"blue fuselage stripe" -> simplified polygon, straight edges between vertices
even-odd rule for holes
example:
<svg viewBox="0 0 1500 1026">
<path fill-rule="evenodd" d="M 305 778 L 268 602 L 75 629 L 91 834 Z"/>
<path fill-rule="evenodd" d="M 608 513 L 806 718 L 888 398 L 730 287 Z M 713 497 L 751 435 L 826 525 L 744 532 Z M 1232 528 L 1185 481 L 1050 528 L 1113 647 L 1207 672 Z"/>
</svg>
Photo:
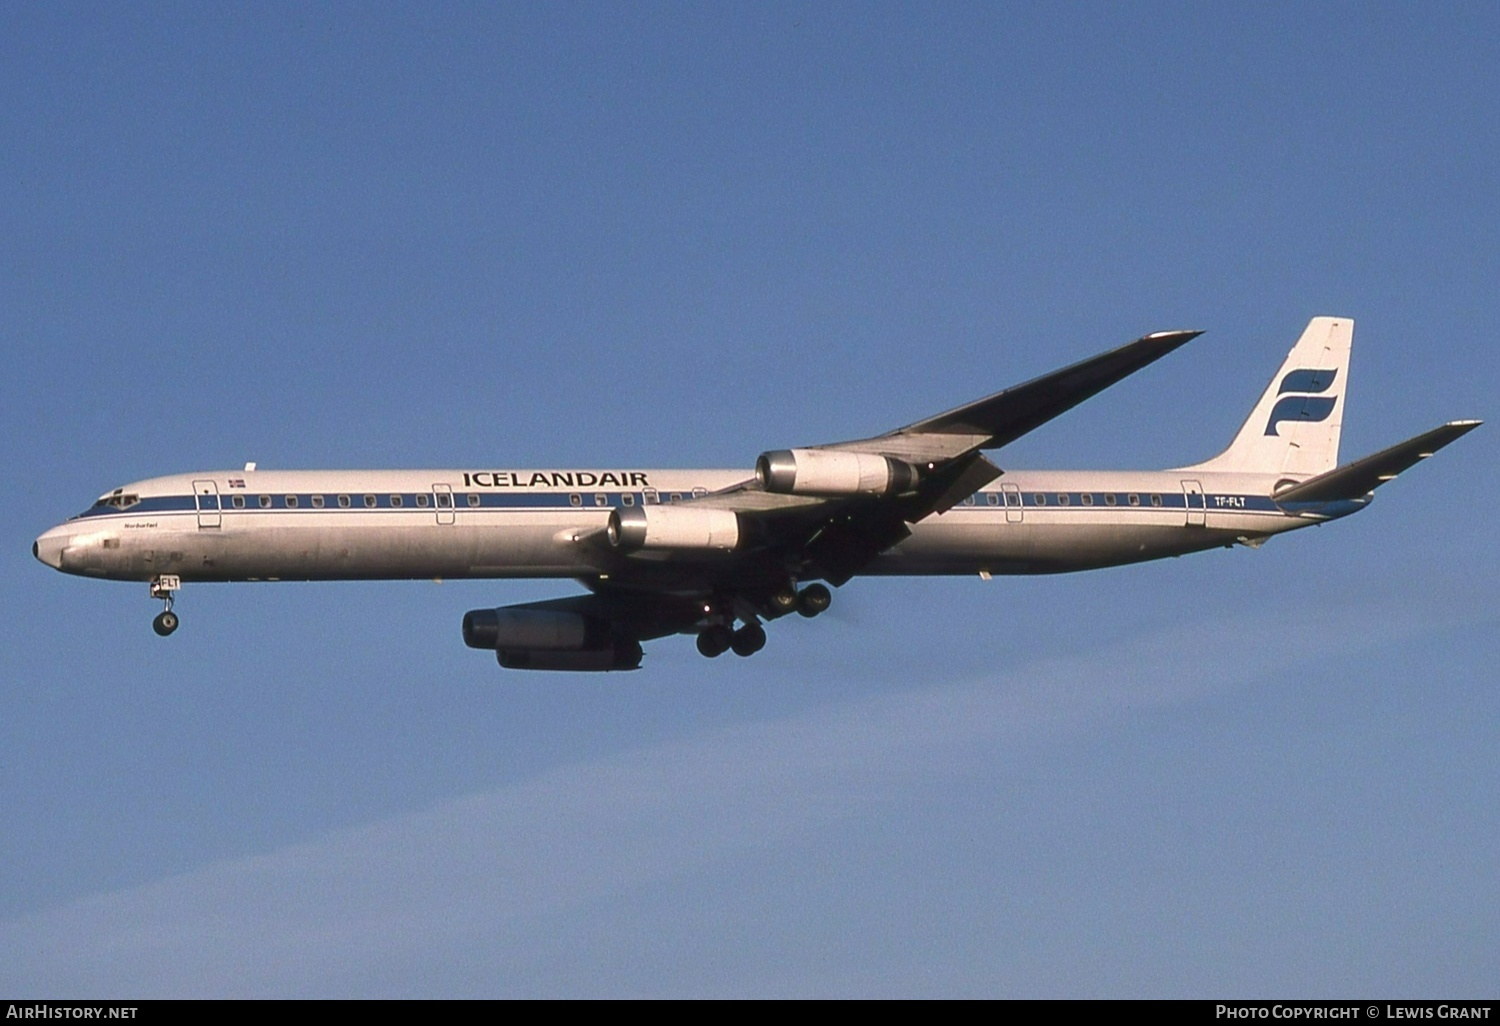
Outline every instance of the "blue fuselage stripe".
<svg viewBox="0 0 1500 1026">
<path fill-rule="evenodd" d="M 348 493 L 349 506 L 340 505 L 341 493 L 232 494 L 222 498 L 203 496 L 183 495 L 146 497 L 124 510 L 101 503 L 76 516 L 75 520 L 109 517 L 132 517 L 164 513 L 329 513 L 388 512 L 443 514 L 479 510 L 603 511 L 624 505 L 627 495 L 634 506 L 644 503 L 640 492 L 453 492 L 452 505 L 436 506 L 432 493 Z M 1286 513 L 1267 495 L 1209 493 L 1190 497 L 1180 493 L 1094 493 L 1022 491 L 1019 495 L 1002 496 L 999 492 L 980 492 L 952 508 L 952 512 L 1005 511 L 1077 513 L 1100 512 L 1146 512 L 1172 510 L 1241 513 Z M 1116 496 L 1113 505 L 1104 501 L 1107 494 Z M 1091 495 L 1092 503 L 1084 504 L 1083 495 Z M 243 507 L 233 504 L 239 497 L 245 500 Z M 1129 502 L 1130 495 L 1138 496 L 1138 503 Z M 313 505 L 316 496 L 324 505 Z M 418 505 L 419 496 L 428 504 Z"/>
</svg>

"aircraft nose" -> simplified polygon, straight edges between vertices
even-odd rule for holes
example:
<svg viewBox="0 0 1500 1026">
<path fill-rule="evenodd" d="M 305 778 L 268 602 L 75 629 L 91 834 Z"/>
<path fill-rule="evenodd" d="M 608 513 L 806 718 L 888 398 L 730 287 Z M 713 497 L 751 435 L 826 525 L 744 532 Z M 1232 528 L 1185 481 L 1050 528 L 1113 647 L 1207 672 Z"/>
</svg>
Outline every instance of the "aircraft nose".
<svg viewBox="0 0 1500 1026">
<path fill-rule="evenodd" d="M 33 554 L 38 560 L 55 569 L 61 569 L 63 551 L 68 545 L 69 535 L 55 528 L 40 536 L 33 544 Z"/>
</svg>

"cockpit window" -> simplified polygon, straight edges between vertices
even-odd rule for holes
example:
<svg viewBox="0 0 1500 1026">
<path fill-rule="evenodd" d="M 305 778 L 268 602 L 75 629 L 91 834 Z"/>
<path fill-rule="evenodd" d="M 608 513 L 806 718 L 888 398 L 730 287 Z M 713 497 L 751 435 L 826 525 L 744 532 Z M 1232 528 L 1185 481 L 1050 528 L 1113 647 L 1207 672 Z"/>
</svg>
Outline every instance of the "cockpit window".
<svg viewBox="0 0 1500 1026">
<path fill-rule="evenodd" d="M 113 492 L 100 497 L 92 507 L 79 516 L 111 509 L 121 511 L 126 510 L 139 504 L 141 500 L 138 494 L 126 493 L 119 489 Z"/>
<path fill-rule="evenodd" d="M 126 492 L 121 486 L 106 495 L 101 495 L 87 510 L 67 518 L 73 520 L 79 520 L 87 516 L 97 516 L 102 513 L 108 513 L 112 510 L 126 510 L 134 505 L 141 505 L 141 496 Z"/>
</svg>

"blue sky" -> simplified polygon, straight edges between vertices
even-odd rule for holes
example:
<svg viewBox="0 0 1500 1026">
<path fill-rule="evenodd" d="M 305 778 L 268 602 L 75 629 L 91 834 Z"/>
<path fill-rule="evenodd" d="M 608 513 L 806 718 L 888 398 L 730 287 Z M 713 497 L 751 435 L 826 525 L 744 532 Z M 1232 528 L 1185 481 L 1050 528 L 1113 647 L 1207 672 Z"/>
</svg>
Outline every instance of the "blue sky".
<svg viewBox="0 0 1500 1026">
<path fill-rule="evenodd" d="M 1353 458 L 1455 417 L 1490 417 L 1500 378 L 1496 13 L 1491 6 L 1111 5 L 149 6 L 53 5 L 0 11 L 0 281 L 6 609 L 0 728 L 0 992 L 77 995 L 1487 995 L 1500 957 L 1496 555 L 1485 512 L 1498 496 L 1490 425 L 1388 487 L 1363 516 L 1242 550 L 1058 579 L 854 581 L 817 622 L 779 623 L 759 656 L 707 663 L 684 638 L 652 644 L 640 673 L 591 677 L 505 674 L 457 634 L 465 609 L 570 593 L 568 582 L 206 585 L 184 590 L 178 635 L 156 639 L 145 587 L 65 578 L 31 560 L 34 536 L 124 481 L 201 468 L 522 465 L 748 466 L 762 449 L 878 433 L 1159 328 L 1207 328 L 1189 347 L 998 454 L 1002 467 L 1161 467 L 1203 459 L 1224 445 L 1310 315 L 1352 315 L 1358 324 L 1343 453 Z"/>
</svg>

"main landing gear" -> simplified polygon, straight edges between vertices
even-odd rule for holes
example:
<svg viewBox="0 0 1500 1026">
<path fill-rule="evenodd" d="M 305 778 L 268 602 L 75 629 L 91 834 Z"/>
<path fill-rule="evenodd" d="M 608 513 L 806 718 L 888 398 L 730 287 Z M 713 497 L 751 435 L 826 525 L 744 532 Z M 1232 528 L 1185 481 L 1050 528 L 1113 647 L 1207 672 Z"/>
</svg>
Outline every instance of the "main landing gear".
<svg viewBox="0 0 1500 1026">
<path fill-rule="evenodd" d="M 165 609 L 153 619 L 152 628 L 160 636 L 165 637 L 173 633 L 179 625 L 181 619 L 172 610 L 176 591 L 181 588 L 180 576 L 175 575 L 162 575 L 153 579 L 150 585 L 152 598 L 163 600 Z"/>
<path fill-rule="evenodd" d="M 697 640 L 698 651 L 706 657 L 714 658 L 730 650 L 743 657 L 751 655 L 763 648 L 767 642 L 764 628 L 757 622 L 753 621 L 736 630 L 722 623 L 709 626 L 699 633 Z"/>
<path fill-rule="evenodd" d="M 748 657 L 764 648 L 767 638 L 765 629 L 751 613 L 743 626 L 736 630 L 732 626 L 734 617 L 730 615 L 702 629 L 697 638 L 697 647 L 701 654 L 710 658 L 715 658 L 730 650 L 739 656 Z M 815 582 L 799 591 L 791 586 L 775 592 L 769 597 L 767 615 L 775 618 L 795 611 L 805 617 L 813 617 L 826 610 L 831 603 L 831 593 L 827 587 Z"/>
<path fill-rule="evenodd" d="M 796 608 L 799 614 L 808 618 L 814 617 L 828 609 L 831 603 L 831 593 L 827 587 L 820 583 L 814 583 L 801 590 L 797 595 Z"/>
</svg>

